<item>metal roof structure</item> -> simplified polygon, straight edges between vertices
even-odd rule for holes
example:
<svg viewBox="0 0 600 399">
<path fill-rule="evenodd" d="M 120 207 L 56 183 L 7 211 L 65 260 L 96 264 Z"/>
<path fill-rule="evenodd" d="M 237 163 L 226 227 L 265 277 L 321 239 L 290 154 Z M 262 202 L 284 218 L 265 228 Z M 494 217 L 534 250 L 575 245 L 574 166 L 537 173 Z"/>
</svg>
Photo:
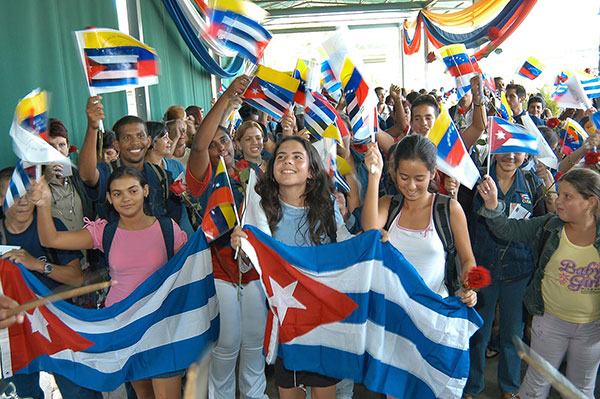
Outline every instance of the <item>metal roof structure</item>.
<svg viewBox="0 0 600 399">
<path fill-rule="evenodd" d="M 268 29 L 275 32 L 279 31 L 290 32 L 329 30 L 340 24 L 345 24 L 349 26 L 377 26 L 400 23 L 405 19 L 414 19 L 419 11 L 423 8 L 440 13 L 457 11 L 472 5 L 473 1 L 455 0 L 289 0 L 279 1 L 255 0 L 254 2 L 270 13 L 264 24 Z"/>
</svg>

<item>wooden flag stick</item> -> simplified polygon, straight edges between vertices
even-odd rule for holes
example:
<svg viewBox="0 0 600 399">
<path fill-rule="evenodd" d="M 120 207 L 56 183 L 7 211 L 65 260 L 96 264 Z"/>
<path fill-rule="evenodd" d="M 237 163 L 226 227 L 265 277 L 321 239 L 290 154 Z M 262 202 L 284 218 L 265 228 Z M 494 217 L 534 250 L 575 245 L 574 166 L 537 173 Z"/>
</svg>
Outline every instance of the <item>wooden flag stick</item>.
<svg viewBox="0 0 600 399">
<path fill-rule="evenodd" d="M 27 302 L 11 309 L 6 310 L 6 318 L 10 317 L 19 313 L 27 311 L 43 305 L 49 304 L 60 300 L 64 300 L 76 297 L 109 287 L 117 283 L 117 281 L 110 281 L 106 282 L 98 283 L 72 289 L 59 293 L 51 295 Z"/>
</svg>

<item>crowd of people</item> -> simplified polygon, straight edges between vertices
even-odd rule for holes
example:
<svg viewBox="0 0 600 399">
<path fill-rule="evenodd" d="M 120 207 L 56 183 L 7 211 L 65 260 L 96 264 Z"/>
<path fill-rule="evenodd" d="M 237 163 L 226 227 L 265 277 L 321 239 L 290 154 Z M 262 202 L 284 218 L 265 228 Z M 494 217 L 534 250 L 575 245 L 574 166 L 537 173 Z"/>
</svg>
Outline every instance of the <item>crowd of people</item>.
<svg viewBox="0 0 600 399">
<path fill-rule="evenodd" d="M 237 210 L 242 207 L 251 169 L 259 178 L 255 188 L 274 238 L 292 246 L 311 246 L 343 241 L 365 230 L 379 229 L 417 270 L 429 288 L 443 297 L 456 296 L 467 306 L 476 308 L 485 323 L 470 341 L 471 366 L 463 397 L 472 399 L 483 392 L 486 357 L 499 355 L 497 382 L 505 398 L 546 398 L 551 385 L 531 366 L 521 382 L 521 364 L 512 336 L 529 339 L 532 348 L 557 368 L 566 359 L 566 376 L 588 397 L 593 399 L 600 354 L 600 264 L 598 224 L 600 193 L 599 171 L 582 159 L 600 143 L 600 135 L 593 132 L 579 149 L 571 151 L 561 144 L 555 130 L 545 127 L 547 119 L 571 117 L 585 126 L 594 110 L 566 110 L 554 117 L 539 94 L 528 96 L 523 86 L 495 78 L 496 90 L 480 90 L 481 80 L 473 77 L 470 90 L 449 111 L 473 160 L 483 173 L 481 183 L 471 190 L 436 168 L 437 148 L 426 136 L 435 124 L 445 99 L 442 92 L 408 91 L 399 87 L 377 88 L 379 127 L 375 143 L 357 144 L 349 135 L 338 148 L 338 167 L 351 190 L 337 189 L 304 125 L 302 107 L 297 107 L 277 123 L 266 114 L 242 103 L 240 96 L 251 82 L 245 74 L 235 79 L 204 116 L 201 107 L 173 105 L 166 110 L 162 121 L 147 121 L 132 115 L 122 117 L 98 139 L 99 122 L 105 118 L 101 96 L 90 97 L 86 105 L 87 131 L 72 176 L 65 177 L 59 165 L 47 165 L 41 178 L 3 214 L 0 226 L 1 243 L 20 247 L 1 256 L 26 267 L 51 289 L 63 284 L 77 286 L 103 278 L 120 281 L 108 290 L 73 299 L 75 305 L 92 308 L 111 306 L 125 298 L 172 257 L 201 226 L 218 164 L 222 157 L 230 179 Z M 220 315 L 220 334 L 211 354 L 208 388 L 210 398 L 233 399 L 238 389 L 242 398 L 265 398 L 266 384 L 263 344 L 268 310 L 258 274 L 242 250 L 238 261 L 234 255 L 246 233 L 238 226 L 210 244 Z M 489 154 L 486 132 L 486 117 L 498 113 L 500 93 L 504 92 L 516 124 L 527 114 L 540 129 L 560 161 L 555 171 L 526 153 Z M 275 381 L 282 399 L 310 396 L 319 399 L 352 397 L 353 382 L 299 370 L 287 370 L 279 358 L 275 364 Z M 184 369 L 131 383 L 130 398 L 180 398 Z M 463 275 L 478 264 L 491 271 L 492 284 L 476 292 L 463 287 Z M 64 398 L 102 398 L 101 394 L 55 374 L 56 382 Z M 51 119 L 48 143 L 67 157 L 70 148 L 68 130 L 61 121 Z M 43 398 L 37 373 L 11 377 L 21 397 Z M 23 314 L 6 318 L 6 310 L 18 305 L 12 299 L 0 295 L 0 329 L 23 321 Z M 184 178 L 189 202 L 168 188 L 177 178 Z M 0 193 L 5 194 L 13 168 L 0 170 Z M 343 98 L 338 103 L 331 99 L 351 133 Z M 244 121 L 236 127 L 228 121 L 236 109 Z"/>
</svg>

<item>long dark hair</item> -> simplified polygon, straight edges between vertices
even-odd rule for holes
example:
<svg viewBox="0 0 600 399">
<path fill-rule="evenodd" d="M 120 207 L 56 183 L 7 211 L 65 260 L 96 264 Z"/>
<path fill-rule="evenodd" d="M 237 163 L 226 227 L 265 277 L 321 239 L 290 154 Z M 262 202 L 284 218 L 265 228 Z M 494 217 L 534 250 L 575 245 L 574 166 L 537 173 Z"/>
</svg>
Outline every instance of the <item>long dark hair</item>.
<svg viewBox="0 0 600 399">
<path fill-rule="evenodd" d="M 280 147 L 284 142 L 295 141 L 301 144 L 307 153 L 311 178 L 307 179 L 304 195 L 305 219 L 304 223 L 308 223 L 308 229 L 311 241 L 316 245 L 321 244 L 323 236 L 327 235 L 335 241 L 335 230 L 336 226 L 334 210 L 333 181 L 323 167 L 319 154 L 309 142 L 298 136 L 289 136 L 282 139 L 275 148 L 273 157 L 269 160 L 266 171 L 256 184 L 255 190 L 261 197 L 260 203 L 266 214 L 270 229 L 274 232 L 283 216 L 283 212 L 279 195 L 279 185 L 274 177 L 274 164 Z"/>
</svg>

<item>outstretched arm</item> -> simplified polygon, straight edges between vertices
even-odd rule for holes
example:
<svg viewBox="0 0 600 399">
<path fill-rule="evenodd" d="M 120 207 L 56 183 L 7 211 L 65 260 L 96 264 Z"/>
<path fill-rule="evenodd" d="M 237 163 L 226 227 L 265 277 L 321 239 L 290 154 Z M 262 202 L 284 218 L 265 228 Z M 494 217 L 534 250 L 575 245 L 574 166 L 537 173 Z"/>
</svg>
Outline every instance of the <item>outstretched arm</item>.
<svg viewBox="0 0 600 399">
<path fill-rule="evenodd" d="M 364 232 L 371 229 L 382 229 L 385 225 L 390 203 L 390 197 L 385 197 L 379 200 L 379 183 L 383 168 L 383 160 L 380 152 L 375 143 L 369 143 L 364 162 L 367 170 L 375 173 L 369 173 L 368 180 L 368 185 L 362 212 L 361 220 Z"/>
<path fill-rule="evenodd" d="M 84 183 L 90 187 L 96 187 L 99 177 L 99 173 L 96 168 L 97 162 L 96 150 L 97 144 L 99 121 L 105 118 L 103 108 L 101 96 L 89 97 L 86 108 L 87 120 L 88 120 L 85 138 L 78 159 L 80 171 L 80 175 Z"/>
<path fill-rule="evenodd" d="M 486 110 L 483 103 L 483 99 L 480 94 L 480 88 L 483 83 L 479 74 L 471 78 L 471 90 L 473 97 L 472 105 L 473 107 L 473 116 L 471 125 L 461 134 L 466 147 L 468 151 L 477 141 L 485 130 L 485 126 L 487 122 L 487 117 Z"/>
<path fill-rule="evenodd" d="M 218 128 L 222 118 L 227 109 L 231 98 L 242 95 L 250 82 L 250 77 L 243 75 L 234 80 L 223 94 L 219 98 L 203 120 L 192 142 L 191 151 L 187 167 L 192 175 L 199 181 L 203 180 L 208 169 L 210 160 L 208 153 L 208 148 Z"/>
</svg>

